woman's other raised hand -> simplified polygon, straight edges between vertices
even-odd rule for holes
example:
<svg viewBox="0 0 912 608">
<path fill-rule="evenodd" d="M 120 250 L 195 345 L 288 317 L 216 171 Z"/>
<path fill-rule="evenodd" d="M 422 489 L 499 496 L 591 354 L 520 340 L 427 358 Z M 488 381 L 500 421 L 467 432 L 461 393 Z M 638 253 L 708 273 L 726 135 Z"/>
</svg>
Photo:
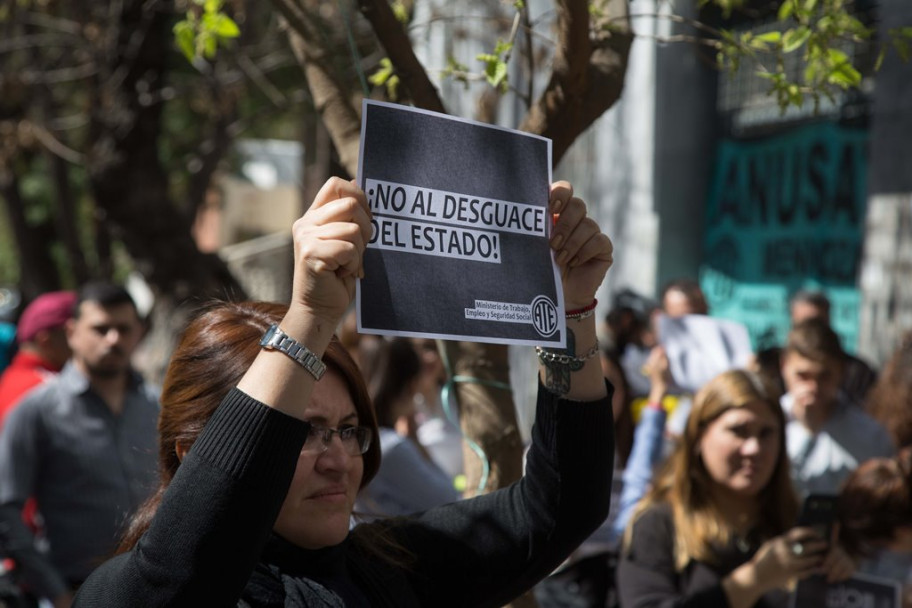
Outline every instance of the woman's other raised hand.
<svg viewBox="0 0 912 608">
<path fill-rule="evenodd" d="M 613 246 L 608 236 L 603 233 L 595 221 L 587 215 L 585 202 L 574 196 L 572 185 L 564 180 L 553 183 L 550 192 L 550 210 L 556 218 L 550 241 L 561 273 L 566 309 L 577 309 L 589 306 L 613 261 Z"/>
<path fill-rule="evenodd" d="M 297 310 L 327 324 L 333 330 L 354 298 L 356 279 L 363 276 L 363 254 L 371 235 L 371 216 L 365 194 L 355 183 L 335 177 L 329 179 L 319 191 L 307 212 L 293 224 L 295 265 L 290 315 Z"/>
</svg>

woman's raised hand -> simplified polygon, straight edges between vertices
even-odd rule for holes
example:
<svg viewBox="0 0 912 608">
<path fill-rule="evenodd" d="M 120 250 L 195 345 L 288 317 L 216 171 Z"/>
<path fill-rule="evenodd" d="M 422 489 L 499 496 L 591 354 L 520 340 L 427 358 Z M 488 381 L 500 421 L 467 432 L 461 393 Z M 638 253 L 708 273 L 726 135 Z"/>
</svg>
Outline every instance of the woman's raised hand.
<svg viewBox="0 0 912 608">
<path fill-rule="evenodd" d="M 561 272 L 566 309 L 578 309 L 591 305 L 596 293 L 613 261 L 613 247 L 611 241 L 600 229 L 596 222 L 587 216 L 585 203 L 573 194 L 573 187 L 567 181 L 560 181 L 552 184 L 550 194 L 550 210 L 557 218 L 553 228 L 550 242 Z"/>
<path fill-rule="evenodd" d="M 797 527 L 762 544 L 750 561 L 741 565 L 723 579 L 722 584 L 731 608 L 744 608 L 753 606 L 764 593 L 774 589 L 788 589 L 793 581 L 802 579 L 820 572 L 829 544 L 814 533 L 813 529 L 806 527 Z"/>
<path fill-rule="evenodd" d="M 329 179 L 319 191 L 307 212 L 293 224 L 295 264 L 291 309 L 298 307 L 304 313 L 335 327 L 354 297 L 356 278 L 363 276 L 363 253 L 371 235 L 370 212 L 365 194 L 355 183 L 335 177 Z"/>
<path fill-rule="evenodd" d="M 813 529 L 806 527 L 797 527 L 764 543 L 751 560 L 757 570 L 757 578 L 769 588 L 786 588 L 791 579 L 802 579 L 813 574 L 819 573 L 828 549 L 828 542 L 816 535 Z"/>
</svg>

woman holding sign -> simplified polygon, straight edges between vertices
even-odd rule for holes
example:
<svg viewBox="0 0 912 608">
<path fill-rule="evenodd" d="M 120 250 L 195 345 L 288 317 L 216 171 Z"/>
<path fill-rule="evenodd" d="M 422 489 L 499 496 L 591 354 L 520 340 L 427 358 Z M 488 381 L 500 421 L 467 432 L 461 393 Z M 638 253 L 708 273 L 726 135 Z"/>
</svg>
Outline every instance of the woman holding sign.
<svg viewBox="0 0 912 608">
<path fill-rule="evenodd" d="M 377 426 L 362 379 L 332 333 L 352 299 L 371 225 L 364 193 L 351 183 L 331 178 L 294 228 L 295 262 L 292 300 L 287 307 L 264 304 L 216 304 L 189 325 L 171 361 L 162 394 L 160 462 L 163 486 L 134 522 L 120 555 L 98 568 L 80 589 L 74 605 L 113 608 L 129 606 L 500 606 L 525 591 L 554 569 L 607 516 L 613 451 L 612 420 L 609 390 L 601 375 L 593 315 L 594 295 L 612 261 L 612 248 L 565 181 L 552 186 L 549 211 L 559 214 L 550 241 L 561 269 L 572 351 L 539 351 L 542 365 L 536 421 L 524 479 L 498 492 L 428 510 L 420 515 L 348 527 L 357 489 L 368 483 L 378 467 Z"/>
</svg>

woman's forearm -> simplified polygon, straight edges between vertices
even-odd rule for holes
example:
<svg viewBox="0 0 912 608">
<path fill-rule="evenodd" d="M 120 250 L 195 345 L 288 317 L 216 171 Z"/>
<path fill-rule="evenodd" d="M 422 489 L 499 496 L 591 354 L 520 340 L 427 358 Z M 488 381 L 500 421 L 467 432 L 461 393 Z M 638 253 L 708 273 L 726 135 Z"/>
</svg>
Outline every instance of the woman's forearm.
<svg viewBox="0 0 912 608">
<path fill-rule="evenodd" d="M 753 563 L 749 561 L 738 567 L 722 580 L 722 587 L 728 600 L 729 608 L 751 608 L 766 591 L 761 584 L 760 578 Z"/>
<path fill-rule="evenodd" d="M 599 348 L 596 335 L 594 314 L 582 319 L 567 319 L 567 349 L 545 349 L 540 351 L 540 377 L 543 385 L 549 390 L 569 400 L 582 401 L 594 401 L 607 395 L 607 391 L 599 356 Z"/>
</svg>

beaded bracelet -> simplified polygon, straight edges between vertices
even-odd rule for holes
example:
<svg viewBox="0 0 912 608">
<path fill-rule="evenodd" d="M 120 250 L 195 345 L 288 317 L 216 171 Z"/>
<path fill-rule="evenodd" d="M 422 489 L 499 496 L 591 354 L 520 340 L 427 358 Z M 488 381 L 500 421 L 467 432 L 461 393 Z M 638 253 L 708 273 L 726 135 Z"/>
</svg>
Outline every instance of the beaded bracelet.
<svg viewBox="0 0 912 608">
<path fill-rule="evenodd" d="M 579 357 L 574 356 L 564 353 L 547 350 L 541 347 L 536 347 L 536 352 L 540 360 L 545 364 L 557 364 L 566 366 L 572 363 L 582 363 L 597 356 L 600 353 L 598 340 L 595 344 L 586 354 Z"/>
<path fill-rule="evenodd" d="M 569 320 L 580 320 L 585 319 L 593 315 L 598 302 L 595 298 L 590 305 L 583 308 L 566 311 L 565 317 Z"/>
</svg>

